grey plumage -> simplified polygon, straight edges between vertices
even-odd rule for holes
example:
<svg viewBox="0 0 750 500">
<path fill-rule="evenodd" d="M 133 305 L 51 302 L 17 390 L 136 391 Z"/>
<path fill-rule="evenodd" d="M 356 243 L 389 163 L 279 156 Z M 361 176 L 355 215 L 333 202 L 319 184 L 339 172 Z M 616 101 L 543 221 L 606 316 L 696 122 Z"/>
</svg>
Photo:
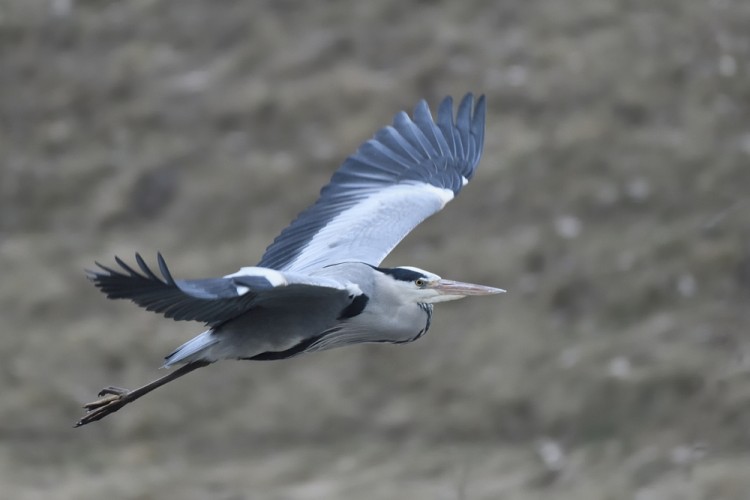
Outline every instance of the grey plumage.
<svg viewBox="0 0 750 500">
<path fill-rule="evenodd" d="M 274 360 L 364 342 L 404 343 L 418 339 L 429 329 L 434 303 L 474 295 L 500 293 L 501 289 L 444 280 L 434 274 L 413 267 L 377 268 L 393 247 L 421 221 L 443 208 L 474 175 L 483 148 L 486 105 L 482 96 L 474 106 L 471 93 L 462 99 L 454 120 L 452 98 L 443 99 L 434 122 L 424 100 L 417 105 L 412 118 L 403 112 L 346 160 L 323 189 L 317 202 L 298 216 L 269 246 L 259 264 L 219 278 L 192 280 L 174 279 L 161 254 L 156 257 L 160 276 L 136 253 L 137 270 L 116 257 L 119 270 L 96 263 L 100 269 L 88 272 L 89 277 L 110 299 L 128 298 L 140 306 L 175 320 L 201 321 L 209 328 L 168 355 L 164 366 L 185 365 L 169 375 L 133 391 L 111 388 L 101 391 L 106 397 L 85 406 L 90 412 L 76 425 L 98 420 L 157 387 L 194 369 L 224 359 Z"/>
</svg>

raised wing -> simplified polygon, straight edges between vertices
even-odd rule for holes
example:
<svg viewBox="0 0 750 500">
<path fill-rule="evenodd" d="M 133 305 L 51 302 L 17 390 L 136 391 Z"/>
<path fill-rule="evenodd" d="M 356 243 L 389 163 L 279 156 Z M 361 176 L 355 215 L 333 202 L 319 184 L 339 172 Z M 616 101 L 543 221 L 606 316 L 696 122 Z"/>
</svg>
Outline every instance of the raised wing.
<svg viewBox="0 0 750 500">
<path fill-rule="evenodd" d="M 334 174 L 329 184 L 322 189 L 318 201 L 298 216 L 270 245 L 258 265 L 266 268 L 298 272 L 346 261 L 359 261 L 377 266 L 410 231 L 426 218 L 442 209 L 472 177 L 479 162 L 483 146 L 486 108 L 484 96 L 480 97 L 474 107 L 472 94 L 467 94 L 460 103 L 454 121 L 452 97 L 446 97 L 440 105 L 435 122 L 424 100 L 416 106 L 412 119 L 404 111 L 396 115 L 392 125 L 382 129 L 360 147 Z"/>
<path fill-rule="evenodd" d="M 285 297 L 302 296 L 313 293 L 316 298 L 346 299 L 352 293 L 345 286 L 328 279 L 285 274 L 269 269 L 250 267 L 244 268 L 236 273 L 220 278 L 189 280 L 174 280 L 162 256 L 158 254 L 158 264 L 162 277 L 155 274 L 147 265 L 139 253 L 135 254 L 140 273 L 116 256 L 115 260 L 122 270 L 116 270 L 96 263 L 101 270 L 87 272 L 90 280 L 110 299 L 129 299 L 142 307 L 178 321 L 199 321 L 214 327 L 238 316 L 259 305 L 272 303 Z"/>
</svg>

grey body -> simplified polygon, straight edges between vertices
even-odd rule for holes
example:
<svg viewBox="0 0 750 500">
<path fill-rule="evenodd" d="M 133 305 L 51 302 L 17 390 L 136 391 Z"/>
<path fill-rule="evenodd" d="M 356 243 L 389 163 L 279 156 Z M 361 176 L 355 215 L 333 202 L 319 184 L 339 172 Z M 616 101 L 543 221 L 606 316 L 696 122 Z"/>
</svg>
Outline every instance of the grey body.
<svg viewBox="0 0 750 500">
<path fill-rule="evenodd" d="M 359 295 L 344 289 L 328 289 L 324 295 L 318 290 L 303 290 L 295 296 L 285 294 L 277 298 L 266 299 L 255 308 L 204 333 L 199 344 L 213 344 L 192 356 L 181 357 L 186 352 L 179 349 L 166 360 L 168 365 L 200 359 L 215 361 L 222 359 L 285 359 L 305 352 L 318 351 L 359 342 L 378 342 L 401 343 L 414 340 L 427 331 L 431 308 L 412 302 L 404 304 L 391 280 L 375 273 L 371 266 L 361 263 L 344 263 L 313 271 L 310 275 L 317 278 L 330 278 L 354 284 L 362 291 Z M 357 303 L 367 296 L 367 301 L 361 310 Z M 372 296 L 378 296 L 378 301 L 369 301 Z"/>
</svg>

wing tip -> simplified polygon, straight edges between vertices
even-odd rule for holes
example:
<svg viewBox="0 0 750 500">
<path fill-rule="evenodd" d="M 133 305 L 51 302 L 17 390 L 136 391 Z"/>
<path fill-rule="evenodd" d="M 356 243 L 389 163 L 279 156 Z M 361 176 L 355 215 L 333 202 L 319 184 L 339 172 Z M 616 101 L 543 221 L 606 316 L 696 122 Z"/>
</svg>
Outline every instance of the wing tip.
<svg viewBox="0 0 750 500">
<path fill-rule="evenodd" d="M 99 268 L 98 270 L 85 268 L 84 273 L 88 280 L 105 293 L 109 298 L 113 282 L 110 280 L 133 279 L 150 280 L 155 281 L 161 284 L 174 286 L 175 284 L 161 254 L 157 253 L 160 269 L 164 275 L 164 279 L 159 278 L 148 266 L 140 253 L 136 252 L 135 255 L 136 262 L 143 274 L 138 272 L 121 258 L 115 254 L 114 260 L 121 269 L 117 269 L 102 264 L 98 261 L 94 261 L 95 266 Z"/>
</svg>

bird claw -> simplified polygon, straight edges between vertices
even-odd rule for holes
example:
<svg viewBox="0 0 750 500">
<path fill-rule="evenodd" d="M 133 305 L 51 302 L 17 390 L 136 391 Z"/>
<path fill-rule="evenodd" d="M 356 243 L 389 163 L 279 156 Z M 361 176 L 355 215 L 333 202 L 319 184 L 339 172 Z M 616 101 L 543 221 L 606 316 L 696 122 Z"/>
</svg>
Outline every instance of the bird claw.
<svg viewBox="0 0 750 500">
<path fill-rule="evenodd" d="M 100 392 L 96 396 L 101 397 L 107 395 L 112 395 L 121 396 L 126 394 L 130 391 L 126 389 L 114 386 L 108 386 L 99 391 Z"/>
<path fill-rule="evenodd" d="M 101 419 L 110 414 L 115 412 L 130 402 L 130 398 L 128 398 L 130 391 L 120 388 L 111 386 L 102 389 L 98 394 L 101 398 L 82 406 L 88 413 L 78 421 L 74 427 L 79 427 Z"/>
</svg>

